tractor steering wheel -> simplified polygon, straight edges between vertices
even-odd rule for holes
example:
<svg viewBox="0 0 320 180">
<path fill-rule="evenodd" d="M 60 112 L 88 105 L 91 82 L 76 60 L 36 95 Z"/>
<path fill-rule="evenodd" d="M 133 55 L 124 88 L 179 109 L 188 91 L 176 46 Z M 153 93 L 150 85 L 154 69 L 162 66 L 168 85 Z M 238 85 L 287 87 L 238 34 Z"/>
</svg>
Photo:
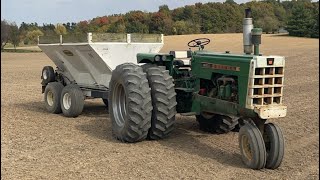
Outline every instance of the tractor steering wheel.
<svg viewBox="0 0 320 180">
<path fill-rule="evenodd" d="M 206 38 L 199 38 L 197 39 L 191 40 L 188 44 L 189 47 L 198 47 L 206 45 L 210 43 L 210 39 Z"/>
</svg>

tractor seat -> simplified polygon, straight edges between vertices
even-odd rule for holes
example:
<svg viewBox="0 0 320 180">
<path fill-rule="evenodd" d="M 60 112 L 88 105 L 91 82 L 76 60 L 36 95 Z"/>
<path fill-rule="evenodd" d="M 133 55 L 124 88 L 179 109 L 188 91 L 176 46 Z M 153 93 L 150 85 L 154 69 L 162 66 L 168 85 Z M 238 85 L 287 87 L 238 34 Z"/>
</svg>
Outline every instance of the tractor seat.
<svg viewBox="0 0 320 180">
<path fill-rule="evenodd" d="M 173 64 L 180 67 L 190 67 L 191 65 L 190 61 L 191 59 L 191 52 L 190 50 L 188 51 L 170 51 L 169 54 L 174 56 Z"/>
</svg>

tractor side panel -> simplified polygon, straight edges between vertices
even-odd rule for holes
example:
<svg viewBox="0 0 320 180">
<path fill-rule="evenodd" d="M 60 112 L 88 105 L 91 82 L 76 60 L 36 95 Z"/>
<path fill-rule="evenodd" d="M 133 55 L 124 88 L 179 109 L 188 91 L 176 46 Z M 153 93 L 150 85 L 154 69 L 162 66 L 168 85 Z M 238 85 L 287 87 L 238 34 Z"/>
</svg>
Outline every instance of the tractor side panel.
<svg viewBox="0 0 320 180">
<path fill-rule="evenodd" d="M 248 87 L 248 83 L 251 61 L 253 56 L 249 56 L 243 55 L 243 56 L 227 54 L 201 54 L 199 53 L 193 57 L 192 64 L 192 72 L 194 76 L 201 79 L 212 80 L 214 75 L 214 74 L 218 74 L 236 76 L 238 80 L 238 87 L 239 107 L 245 107 Z M 196 93 L 199 92 L 200 85 L 197 84 L 194 92 Z"/>
</svg>

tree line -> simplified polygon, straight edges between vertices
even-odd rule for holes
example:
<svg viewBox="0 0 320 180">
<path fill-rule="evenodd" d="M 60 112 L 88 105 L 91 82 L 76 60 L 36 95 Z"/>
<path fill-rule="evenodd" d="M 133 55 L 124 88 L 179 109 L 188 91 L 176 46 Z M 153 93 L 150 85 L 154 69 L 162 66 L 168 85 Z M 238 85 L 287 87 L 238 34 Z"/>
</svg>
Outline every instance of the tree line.
<svg viewBox="0 0 320 180">
<path fill-rule="evenodd" d="M 310 0 L 300 0 L 286 1 L 274 0 L 254 1 L 238 4 L 232 0 L 227 0 L 223 3 L 217 2 L 201 3 L 197 3 L 193 5 L 188 5 L 171 10 L 167 5 L 160 6 L 158 12 L 131 11 L 124 14 L 115 14 L 101 17 L 97 17 L 87 21 L 74 22 L 70 22 L 62 24 L 44 24 L 40 26 L 36 23 L 22 23 L 19 28 L 15 23 L 11 23 L 4 20 L 1 21 L 1 49 L 8 42 L 12 43 L 15 47 L 22 43 L 25 44 L 37 44 L 37 37 L 42 35 L 51 36 L 59 34 L 66 35 L 64 34 L 77 35 L 89 32 L 102 33 L 106 32 L 113 33 L 161 33 L 167 35 L 174 35 L 206 33 L 237 33 L 242 32 L 242 20 L 244 16 L 244 8 L 251 8 L 255 27 L 262 27 L 265 33 L 276 33 L 280 29 L 284 29 L 288 31 L 290 35 L 295 36 L 319 38 L 319 2 L 313 2 Z"/>
</svg>

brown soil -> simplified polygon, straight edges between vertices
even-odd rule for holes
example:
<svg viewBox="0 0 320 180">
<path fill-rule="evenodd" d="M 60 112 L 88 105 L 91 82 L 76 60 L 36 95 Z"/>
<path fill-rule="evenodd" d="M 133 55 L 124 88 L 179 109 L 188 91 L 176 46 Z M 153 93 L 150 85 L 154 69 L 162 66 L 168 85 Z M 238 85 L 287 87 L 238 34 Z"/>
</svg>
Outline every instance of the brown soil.
<svg viewBox="0 0 320 180">
<path fill-rule="evenodd" d="M 199 131 L 194 117 L 177 116 L 177 122 L 176 129 L 168 139 L 157 141 L 145 141 L 133 144 L 120 143 L 111 136 L 111 125 L 108 113 L 100 99 L 86 101 L 83 113 L 77 118 L 67 118 L 60 115 L 46 113 L 44 106 L 41 90 L 40 79 L 42 67 L 46 65 L 53 65 L 49 58 L 43 53 L 1 53 L 1 179 L 131 179 L 277 179 L 319 179 L 319 83 L 319 39 L 296 38 L 284 36 L 270 35 L 263 35 L 261 50 L 263 54 L 281 55 L 286 57 L 286 63 L 284 101 L 288 108 L 287 118 L 269 120 L 278 124 L 283 130 L 286 145 L 284 161 L 277 170 L 251 170 L 244 166 L 241 160 L 238 144 L 238 133 L 230 133 L 222 135 L 209 134 Z M 213 41 L 205 49 L 221 52 L 227 50 L 238 53 L 242 51 L 242 39 L 241 34 L 218 34 L 212 35 L 171 36 L 165 37 L 166 44 L 162 51 L 167 52 L 172 49 L 181 50 L 188 50 L 186 43 L 193 38 L 208 37 Z"/>
</svg>

